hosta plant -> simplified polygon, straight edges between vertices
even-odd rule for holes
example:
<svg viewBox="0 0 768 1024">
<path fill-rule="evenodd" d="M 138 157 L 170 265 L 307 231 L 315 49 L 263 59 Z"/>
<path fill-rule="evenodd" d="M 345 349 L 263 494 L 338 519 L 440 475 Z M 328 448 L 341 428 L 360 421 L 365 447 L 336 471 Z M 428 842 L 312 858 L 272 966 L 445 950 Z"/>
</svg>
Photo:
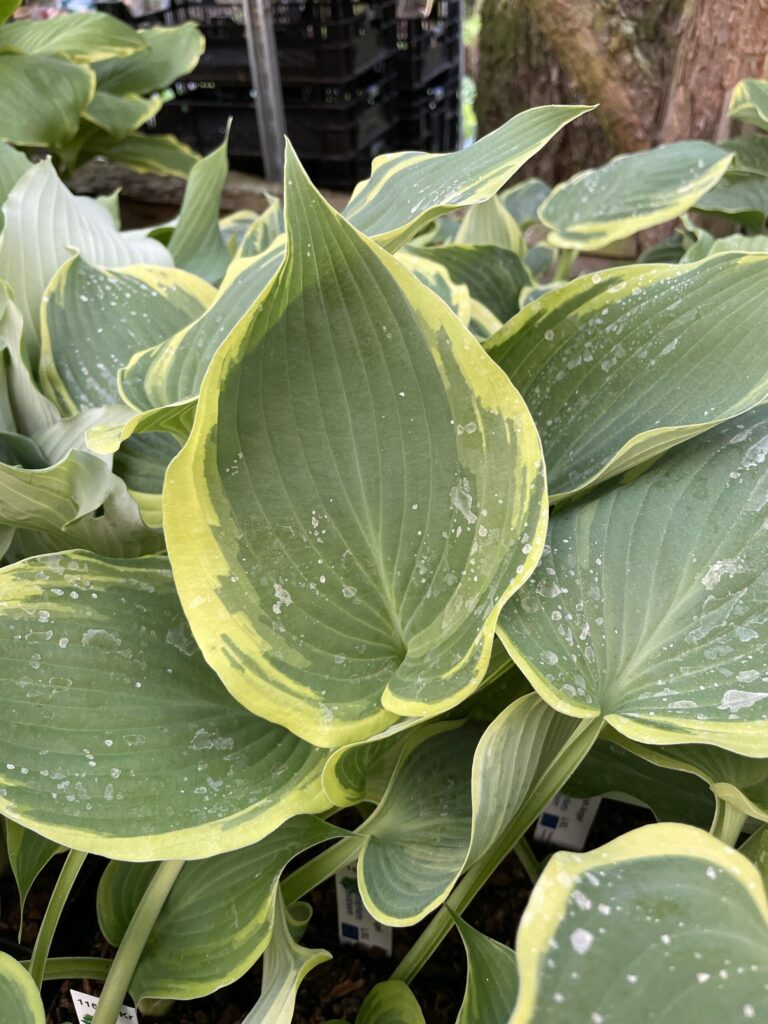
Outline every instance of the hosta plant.
<svg viewBox="0 0 768 1024">
<path fill-rule="evenodd" d="M 468 981 L 456 1024 L 635 1024 L 689 1019 L 716 1024 L 768 1017 L 768 624 L 768 362 L 768 252 L 754 216 L 733 221 L 725 239 L 704 232 L 688 214 L 696 208 L 741 214 L 718 197 L 737 192 L 739 175 L 768 176 L 759 131 L 746 146 L 685 142 L 618 159 L 550 190 L 535 180 L 504 189 L 509 178 L 583 107 L 528 110 L 461 153 L 380 156 L 340 214 L 323 200 L 288 146 L 284 203 L 219 221 L 217 209 L 227 169 L 224 146 L 194 166 L 178 221 L 156 237 L 119 230 L 99 202 L 72 197 L 51 166 L 3 148 L 2 314 L 0 512 L 5 565 L 0 571 L 0 806 L 21 903 L 51 857 L 65 855 L 28 963 L 0 957 L 0 1023 L 44 1021 L 38 987 L 45 977 L 105 982 L 94 1024 L 113 1024 L 128 995 L 147 1013 L 213 993 L 262 962 L 262 994 L 244 1020 L 289 1024 L 301 979 L 332 953 L 302 945 L 311 890 L 354 860 L 365 905 L 377 921 L 396 928 L 425 923 L 408 953 L 362 1003 L 357 1024 L 417 1024 L 425 1018 L 410 984 L 453 927 L 466 947 Z M 620 793 L 651 808 L 658 821 L 584 854 L 559 852 L 539 865 L 525 833 L 561 789 L 576 795 Z M 96 896 L 100 926 L 116 957 L 63 959 L 48 956 L 61 909 L 88 854 L 110 858 Z M 536 883 L 516 935 L 501 945 L 461 917 L 476 893 L 513 850 Z M 612 266 L 572 258 L 681 216 L 686 221 L 664 248 Z M 765 83 L 747 83 L 734 94 L 734 113 L 761 128 Z"/>
<path fill-rule="evenodd" d="M 52 154 L 58 170 L 65 175 L 98 155 L 136 171 L 187 176 L 198 156 L 173 135 L 149 135 L 139 130 L 163 107 L 162 90 L 195 67 L 204 48 L 204 37 L 194 24 L 138 30 L 106 13 L 81 13 L 45 20 L 11 19 L 18 2 L 0 3 L 0 139 L 26 150 L 46 150 Z M 6 181 L 0 177 L 0 199 L 7 196 Z"/>
</svg>

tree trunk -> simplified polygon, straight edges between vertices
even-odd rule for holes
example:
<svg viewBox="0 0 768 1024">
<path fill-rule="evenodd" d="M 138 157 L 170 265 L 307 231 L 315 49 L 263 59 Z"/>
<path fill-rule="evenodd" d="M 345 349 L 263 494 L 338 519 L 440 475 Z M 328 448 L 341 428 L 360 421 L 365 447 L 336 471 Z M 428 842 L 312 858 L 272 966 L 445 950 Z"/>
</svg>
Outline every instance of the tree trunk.
<svg viewBox="0 0 768 1024">
<path fill-rule="evenodd" d="M 743 77 L 759 77 L 764 73 L 768 44 L 768 0 L 687 0 L 678 24 L 676 56 L 666 92 L 657 139 L 664 142 L 688 138 L 718 139 L 728 135 L 727 110 L 732 88 Z"/>
<path fill-rule="evenodd" d="M 585 167 L 599 165 L 613 155 L 683 138 L 717 139 L 727 134 L 727 106 L 731 88 L 740 78 L 763 75 L 768 47 L 768 0 L 483 0 L 477 111 L 482 135 L 522 109 L 543 103 L 600 102 L 599 110 L 556 138 L 527 172 L 558 181 Z"/>
</svg>

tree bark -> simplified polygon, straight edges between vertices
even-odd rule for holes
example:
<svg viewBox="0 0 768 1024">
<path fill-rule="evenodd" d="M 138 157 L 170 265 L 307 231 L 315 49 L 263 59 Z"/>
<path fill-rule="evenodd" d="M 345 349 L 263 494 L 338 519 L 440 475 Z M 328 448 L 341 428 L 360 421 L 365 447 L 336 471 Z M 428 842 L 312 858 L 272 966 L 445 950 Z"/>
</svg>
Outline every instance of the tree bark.
<svg viewBox="0 0 768 1024">
<path fill-rule="evenodd" d="M 727 110 L 732 88 L 743 77 L 759 77 L 766 72 L 766 56 L 768 52 L 768 0 L 686 0 L 676 33 L 676 54 L 661 114 L 657 141 L 666 142 L 689 138 L 715 139 L 727 136 Z"/>
</svg>

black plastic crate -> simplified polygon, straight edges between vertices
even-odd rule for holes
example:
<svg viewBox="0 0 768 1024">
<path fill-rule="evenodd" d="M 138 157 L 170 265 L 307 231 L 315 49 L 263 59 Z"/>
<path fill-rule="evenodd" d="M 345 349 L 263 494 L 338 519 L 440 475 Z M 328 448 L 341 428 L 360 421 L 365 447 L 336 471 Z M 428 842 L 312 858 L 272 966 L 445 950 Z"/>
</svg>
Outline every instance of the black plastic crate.
<svg viewBox="0 0 768 1024">
<path fill-rule="evenodd" d="M 312 23 L 286 29 L 275 23 L 279 65 L 283 83 L 287 85 L 327 83 L 331 84 L 348 82 L 388 59 L 393 58 L 396 51 L 395 19 L 386 20 L 378 15 L 319 25 Z M 379 14 L 389 8 L 379 8 Z"/>
<path fill-rule="evenodd" d="M 333 157 L 313 158 L 304 161 L 305 168 L 315 184 L 328 188 L 343 190 L 350 190 L 360 181 L 370 176 L 372 160 L 377 156 L 393 150 L 391 133 L 387 131 L 364 148 L 354 152 L 340 153 Z"/>
<path fill-rule="evenodd" d="M 223 142 L 228 119 L 232 117 L 228 151 L 231 160 L 259 157 L 260 153 L 256 116 L 253 104 L 247 94 L 237 102 L 230 99 L 222 99 L 214 90 L 202 88 L 194 92 L 190 92 L 165 104 L 155 119 L 154 130 L 161 132 L 171 132 L 200 152 L 207 154 Z"/>
<path fill-rule="evenodd" d="M 404 102 L 401 94 L 398 129 L 398 143 L 400 148 L 437 152 L 448 152 L 456 149 L 459 143 L 460 108 L 459 79 L 457 72 L 450 72 L 431 83 L 416 97 L 412 97 L 409 102 Z"/>
<path fill-rule="evenodd" d="M 437 76 L 459 68 L 462 47 L 460 8 L 459 0 L 437 0 L 430 17 L 421 19 L 398 19 L 397 24 L 398 68 L 400 89 L 410 91 L 418 90 Z"/>
</svg>

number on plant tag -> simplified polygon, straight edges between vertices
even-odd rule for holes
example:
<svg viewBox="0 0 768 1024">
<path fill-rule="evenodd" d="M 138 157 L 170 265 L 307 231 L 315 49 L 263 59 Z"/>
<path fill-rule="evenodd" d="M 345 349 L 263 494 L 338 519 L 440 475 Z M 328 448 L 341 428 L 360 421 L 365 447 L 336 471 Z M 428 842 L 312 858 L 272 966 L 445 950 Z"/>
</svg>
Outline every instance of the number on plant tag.
<svg viewBox="0 0 768 1024">
<path fill-rule="evenodd" d="M 534 833 L 535 840 L 568 850 L 579 851 L 584 849 L 587 839 L 601 801 L 600 797 L 581 799 L 572 798 L 560 792 L 547 806 L 539 817 Z"/>
<path fill-rule="evenodd" d="M 70 993 L 79 1024 L 91 1024 L 100 998 L 71 989 Z M 137 1012 L 134 1007 L 122 1006 L 118 1020 L 118 1024 L 139 1024 Z"/>
<path fill-rule="evenodd" d="M 336 892 L 339 939 L 342 944 L 358 944 L 383 950 L 387 956 L 391 956 L 393 947 L 392 928 L 381 924 L 372 917 L 364 906 L 359 890 L 357 878 L 357 865 L 355 861 L 336 872 Z"/>
</svg>

